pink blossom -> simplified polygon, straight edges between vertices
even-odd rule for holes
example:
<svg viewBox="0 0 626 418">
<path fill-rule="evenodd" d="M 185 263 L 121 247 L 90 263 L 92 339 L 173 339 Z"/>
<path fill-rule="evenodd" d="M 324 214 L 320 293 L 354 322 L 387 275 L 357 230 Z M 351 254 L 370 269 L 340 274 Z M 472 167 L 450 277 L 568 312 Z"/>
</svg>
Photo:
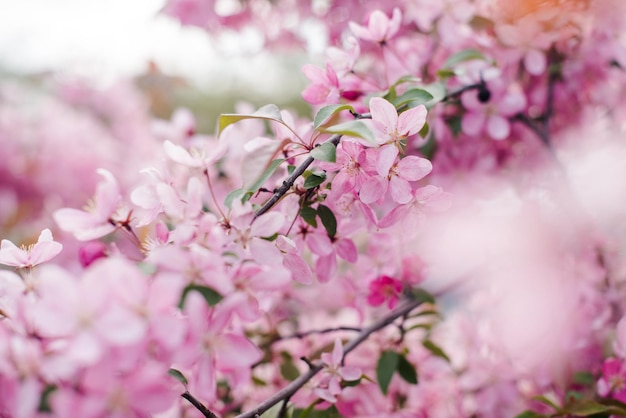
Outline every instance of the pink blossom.
<svg viewBox="0 0 626 418">
<path fill-rule="evenodd" d="M 325 400 L 332 403 L 337 402 L 337 396 L 341 394 L 342 390 L 340 385 L 341 381 L 354 381 L 359 379 L 362 375 L 361 369 L 353 366 L 342 366 L 344 354 L 343 353 L 343 346 L 340 339 L 336 338 L 332 353 L 322 353 L 321 359 L 324 364 L 324 376 L 320 384 L 315 390 L 316 395 Z"/>
<path fill-rule="evenodd" d="M 335 70 L 328 63 L 325 71 L 317 66 L 307 64 L 301 69 L 305 76 L 313 83 L 303 90 L 302 96 L 306 101 L 312 104 L 328 104 L 339 103 L 340 98 L 339 83 Z"/>
<path fill-rule="evenodd" d="M 37 243 L 25 248 L 26 247 L 19 248 L 10 241 L 5 239 L 0 242 L 0 264 L 8 265 L 18 268 L 32 267 L 50 260 L 60 253 L 63 247 L 61 243 L 54 241 L 50 229 L 44 229 L 39 236 Z"/>
<path fill-rule="evenodd" d="M 425 105 L 420 105 L 405 111 L 399 115 L 393 104 L 382 98 L 378 97 L 374 97 L 370 101 L 369 105 L 373 123 L 377 133 L 376 140 L 379 144 L 394 144 L 398 146 L 400 141 L 419 132 L 423 127 L 426 121 L 427 111 Z"/>
<path fill-rule="evenodd" d="M 396 35 L 400 28 L 402 17 L 401 9 L 394 8 L 391 19 L 380 10 L 376 10 L 371 13 L 368 20 L 367 27 L 362 26 L 353 22 L 349 22 L 350 29 L 354 35 L 363 40 L 381 43 L 388 41 Z"/>
<path fill-rule="evenodd" d="M 121 199 L 121 195 L 118 183 L 114 177 L 109 171 L 102 169 L 96 171 L 105 178 L 98 184 L 93 202 L 88 206 L 86 210 L 81 210 L 70 208 L 65 208 L 57 210 L 53 215 L 54 219 L 62 230 L 70 232 L 79 240 L 86 241 L 102 237 L 116 230 L 118 223 L 124 218 L 118 216 L 117 213 Z"/>
<path fill-rule="evenodd" d="M 515 115 L 523 111 L 526 107 L 526 98 L 523 93 L 514 89 L 506 89 L 502 83 L 496 80 L 492 83 L 486 83 L 491 95 L 490 99 L 486 102 L 481 102 L 478 97 L 476 91 L 467 91 L 461 97 L 463 105 L 467 110 L 462 119 L 462 129 L 465 134 L 472 136 L 476 136 L 480 134 L 484 131 L 492 138 L 498 140 L 502 140 L 506 138 L 510 135 L 510 124 L 509 119 Z"/>
<path fill-rule="evenodd" d="M 389 276 L 384 275 L 370 282 L 369 287 L 369 293 L 367 297 L 367 302 L 373 306 L 378 306 L 382 304 L 387 300 L 389 309 L 394 309 L 397 305 L 401 293 L 403 288 L 402 282 Z"/>
<path fill-rule="evenodd" d="M 397 160 L 399 153 L 398 148 L 392 145 L 386 145 L 379 150 L 377 162 L 377 169 L 379 176 L 370 178 L 363 186 L 360 193 L 361 202 L 368 204 L 378 201 L 382 201 L 389 189 L 392 199 L 399 204 L 406 204 L 412 199 L 412 188 L 408 181 L 417 181 L 429 174 L 432 169 L 432 165 L 429 160 L 415 156 L 408 156 L 401 159 Z"/>
<path fill-rule="evenodd" d="M 604 361 L 602 368 L 602 375 L 597 384 L 597 391 L 600 396 L 613 398 L 618 400 L 621 402 L 626 402 L 626 366 L 622 360 L 614 358 L 609 358 Z"/>
</svg>

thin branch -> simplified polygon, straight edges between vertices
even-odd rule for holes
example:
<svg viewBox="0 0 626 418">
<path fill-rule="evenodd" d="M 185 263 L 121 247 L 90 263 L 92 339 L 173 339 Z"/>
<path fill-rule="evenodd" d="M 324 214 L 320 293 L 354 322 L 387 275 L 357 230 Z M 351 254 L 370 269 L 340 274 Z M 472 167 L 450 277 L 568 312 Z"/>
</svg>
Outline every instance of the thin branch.
<svg viewBox="0 0 626 418">
<path fill-rule="evenodd" d="M 529 117 L 521 113 L 514 116 L 514 120 L 516 120 L 520 122 L 526 126 L 543 142 L 546 147 L 551 148 L 550 141 L 550 137 L 548 131 L 540 126 L 534 121 L 529 118 Z M 546 126 L 546 121 L 543 126 Z"/>
<path fill-rule="evenodd" d="M 314 334 L 323 334 L 342 331 L 350 331 L 359 332 L 363 330 L 361 328 L 344 326 L 329 328 L 317 330 L 311 330 L 309 331 L 296 333 L 284 336 L 280 336 L 276 339 L 282 340 L 286 339 L 301 338 Z"/>
<path fill-rule="evenodd" d="M 301 165 L 296 168 L 293 172 L 274 193 L 274 195 L 254 214 L 254 219 L 262 215 L 271 209 L 289 190 L 293 186 L 295 182 L 306 170 L 314 161 L 313 157 L 309 156 Z M 330 143 L 336 146 L 338 145 L 343 135 L 337 134 L 330 137 L 325 143 Z"/>
<path fill-rule="evenodd" d="M 253 409 L 237 416 L 236 418 L 257 418 L 278 403 L 292 396 L 318 373 L 323 369 L 323 364 L 319 361 L 311 364 L 311 368 L 288 385 Z M 407 314 L 422 304 L 425 300 L 419 299 L 410 300 L 400 307 L 386 316 L 381 320 L 362 330 L 357 337 L 350 341 L 343 347 L 344 357 L 356 348 L 362 343 L 372 334 L 389 325 L 399 318 Z"/>
<path fill-rule="evenodd" d="M 188 401 L 207 418 L 218 418 L 218 416 L 216 415 L 206 407 L 197 399 L 187 391 L 185 391 L 181 396 Z"/>
</svg>

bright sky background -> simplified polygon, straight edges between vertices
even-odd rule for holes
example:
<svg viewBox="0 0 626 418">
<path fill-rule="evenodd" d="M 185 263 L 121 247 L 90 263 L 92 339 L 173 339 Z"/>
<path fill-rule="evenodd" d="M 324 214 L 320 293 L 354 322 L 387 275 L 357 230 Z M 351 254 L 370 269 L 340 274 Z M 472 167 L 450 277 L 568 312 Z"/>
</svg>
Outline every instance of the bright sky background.
<svg viewBox="0 0 626 418">
<path fill-rule="evenodd" d="M 158 14 L 166 0 L 0 0 L 0 68 L 27 73 L 51 70 L 62 70 L 104 79 L 121 75 L 134 75 L 144 72 L 148 60 L 153 60 L 165 72 L 172 75 L 182 75 L 195 81 L 201 86 L 213 89 L 226 88 L 249 78 L 249 73 L 253 72 L 257 78 L 255 84 L 257 88 L 269 90 L 283 88 L 286 80 L 293 79 L 292 69 L 282 69 L 268 56 L 242 56 L 241 52 L 259 51 L 258 37 L 221 38 L 219 51 L 202 29 L 181 27 L 177 21 Z M 227 51 L 240 51 L 236 55 Z M 264 79 L 259 84 L 258 75 Z"/>
</svg>

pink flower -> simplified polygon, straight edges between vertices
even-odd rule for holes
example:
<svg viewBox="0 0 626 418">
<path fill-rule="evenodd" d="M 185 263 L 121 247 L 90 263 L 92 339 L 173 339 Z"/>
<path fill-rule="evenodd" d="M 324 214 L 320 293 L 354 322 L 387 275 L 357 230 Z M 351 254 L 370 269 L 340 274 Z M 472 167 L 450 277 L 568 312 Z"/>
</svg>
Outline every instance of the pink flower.
<svg viewBox="0 0 626 418">
<path fill-rule="evenodd" d="M 54 241 L 50 229 L 44 229 L 39 236 L 37 243 L 25 248 L 26 247 L 19 248 L 10 241 L 5 239 L 1 241 L 0 248 L 0 264 L 22 268 L 34 266 L 50 260 L 60 253 L 63 247 L 61 243 Z"/>
<path fill-rule="evenodd" d="M 422 105 L 412 108 L 398 115 L 396 108 L 391 103 L 384 99 L 379 97 L 375 97 L 370 100 L 369 105 L 374 126 L 378 134 L 376 139 L 379 144 L 397 144 L 402 140 L 419 132 L 425 124 L 427 113 L 426 107 Z"/>
<path fill-rule="evenodd" d="M 367 297 L 367 302 L 373 306 L 378 306 L 382 304 L 387 300 L 389 309 L 394 309 L 397 305 L 403 287 L 402 282 L 398 280 L 385 275 L 384 275 L 370 282 L 369 287 L 369 293 Z"/>
<path fill-rule="evenodd" d="M 398 148 L 392 145 L 388 145 L 381 148 L 379 151 L 376 165 L 379 176 L 370 178 L 363 186 L 361 190 L 360 197 L 363 203 L 368 204 L 382 200 L 385 196 L 388 190 L 390 190 L 391 196 L 394 201 L 400 204 L 407 204 L 412 198 L 412 188 L 409 182 L 420 180 L 432 171 L 432 165 L 429 160 L 415 156 L 408 156 L 398 160 L 397 159 L 399 153 Z"/>
<path fill-rule="evenodd" d="M 54 219 L 62 230 L 70 232 L 79 240 L 86 241 L 102 237 L 116 230 L 119 219 L 115 216 L 121 199 L 121 195 L 118 183 L 111 173 L 103 168 L 96 171 L 105 178 L 98 184 L 93 201 L 86 210 L 81 210 L 70 208 L 65 208 L 57 210 L 53 215 Z"/>
<path fill-rule="evenodd" d="M 602 377 L 598 380 L 597 387 L 597 391 L 600 396 L 613 398 L 626 403 L 626 365 L 623 361 L 616 358 L 607 358 L 602 367 Z"/>
<path fill-rule="evenodd" d="M 302 96 L 307 102 L 313 104 L 328 104 L 339 103 L 340 96 L 338 76 L 330 64 L 327 64 L 326 71 L 316 66 L 308 64 L 303 67 L 302 71 L 307 78 L 313 83 L 304 89 Z"/>
<path fill-rule="evenodd" d="M 523 93 L 518 91 L 507 91 L 501 83 L 496 83 L 497 79 L 492 83 L 487 83 L 491 96 L 489 100 L 485 102 L 481 102 L 478 97 L 476 91 L 467 91 L 461 97 L 462 104 L 467 110 L 462 119 L 462 129 L 465 134 L 472 136 L 478 136 L 484 129 L 490 137 L 497 140 L 501 140 L 507 138 L 510 133 L 510 127 L 509 118 L 523 111 L 526 107 L 526 99 Z"/>
<path fill-rule="evenodd" d="M 331 403 L 335 403 L 342 390 L 340 385 L 341 381 L 354 381 L 360 379 L 362 375 L 361 368 L 350 366 L 342 366 L 343 358 L 343 347 L 338 337 L 335 341 L 332 353 L 322 353 L 321 358 L 325 366 L 324 373 L 325 374 L 319 386 L 315 389 L 315 393 L 321 398 Z"/>
<path fill-rule="evenodd" d="M 349 22 L 350 28 L 354 35 L 363 40 L 366 40 L 374 42 L 383 43 L 392 38 L 399 30 L 402 19 L 402 13 L 398 8 L 394 8 L 391 19 L 390 19 L 381 10 L 376 10 L 371 13 L 368 20 L 367 27 L 359 25 L 353 22 Z"/>
</svg>

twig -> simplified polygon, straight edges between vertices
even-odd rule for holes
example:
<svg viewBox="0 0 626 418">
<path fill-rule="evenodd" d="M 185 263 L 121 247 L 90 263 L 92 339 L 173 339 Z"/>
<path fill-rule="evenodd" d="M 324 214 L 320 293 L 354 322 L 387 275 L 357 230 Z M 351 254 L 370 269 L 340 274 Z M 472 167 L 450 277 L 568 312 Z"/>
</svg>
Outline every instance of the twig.
<svg viewBox="0 0 626 418">
<path fill-rule="evenodd" d="M 185 399 L 187 400 L 207 418 L 218 418 L 218 416 L 216 415 L 206 407 L 197 399 L 187 391 L 185 391 L 181 396 Z"/>
<path fill-rule="evenodd" d="M 300 177 L 313 162 L 314 158 L 310 156 L 300 165 L 293 172 L 274 193 L 272 197 L 255 213 L 254 218 L 255 219 L 268 211 L 286 194 L 296 181 L 298 177 Z M 330 137 L 325 143 L 330 143 L 336 146 L 338 145 L 343 135 L 337 134 Z"/>
<path fill-rule="evenodd" d="M 276 339 L 284 340 L 285 339 L 302 338 L 314 334 L 323 334 L 342 331 L 350 331 L 359 332 L 363 330 L 361 328 L 344 326 L 339 327 L 322 329 L 318 330 L 313 330 L 302 332 L 296 333 L 289 335 L 284 336 L 280 336 Z"/>
<path fill-rule="evenodd" d="M 543 142 L 546 147 L 551 148 L 550 141 L 550 137 L 548 132 L 545 128 L 547 122 L 544 121 L 543 127 L 539 126 L 536 122 L 532 120 L 527 116 L 521 113 L 514 116 L 514 120 L 516 120 L 520 122 L 526 126 Z"/>
<path fill-rule="evenodd" d="M 294 394 L 324 368 L 320 361 L 311 364 L 311 368 L 288 385 L 253 409 L 237 416 L 236 418 L 254 418 L 258 417 L 278 403 L 290 397 Z M 397 319 L 409 313 L 425 301 L 421 299 L 415 299 L 407 301 L 405 304 L 389 314 L 381 320 L 362 330 L 357 337 L 352 340 L 343 347 L 344 357 L 352 351 L 368 338 L 372 334 L 394 322 Z"/>
</svg>

